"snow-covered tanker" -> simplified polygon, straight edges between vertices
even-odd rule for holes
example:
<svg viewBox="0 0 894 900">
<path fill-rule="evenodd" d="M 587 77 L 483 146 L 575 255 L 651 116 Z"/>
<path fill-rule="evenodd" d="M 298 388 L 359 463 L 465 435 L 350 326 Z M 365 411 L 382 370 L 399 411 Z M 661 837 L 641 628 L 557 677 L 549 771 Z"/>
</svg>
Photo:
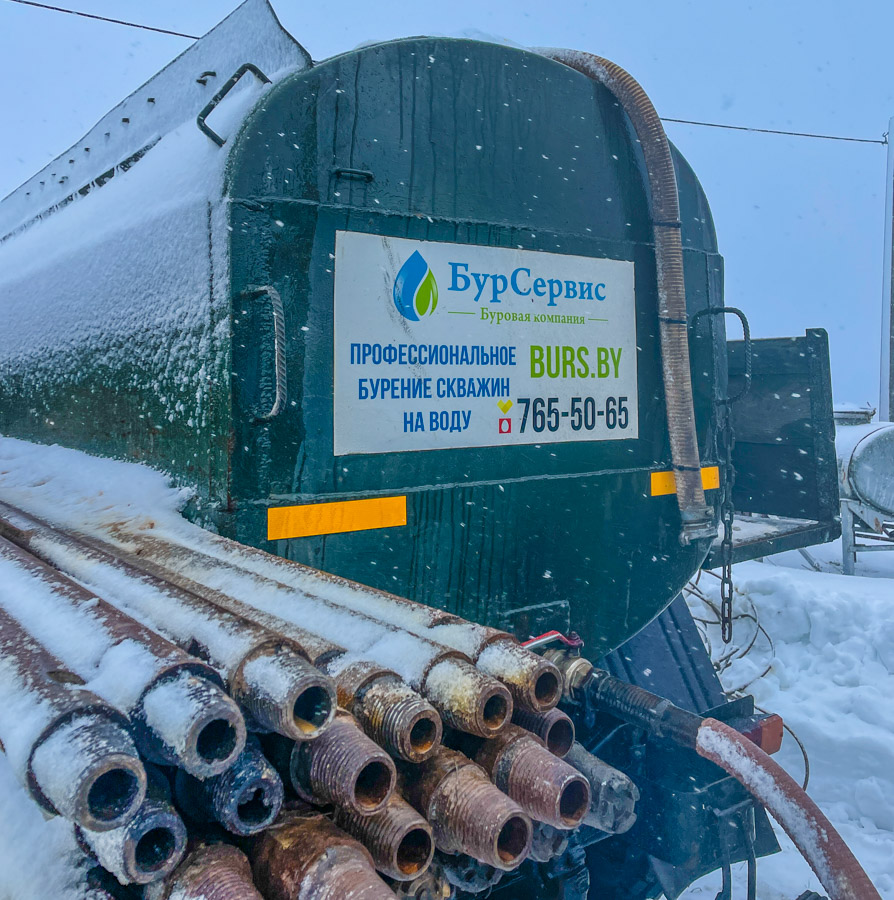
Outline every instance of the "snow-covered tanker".
<svg viewBox="0 0 894 900">
<path fill-rule="evenodd" d="M 639 796 L 634 825 L 577 828 L 511 873 L 441 853 L 437 879 L 410 896 L 544 898 L 674 898 L 706 871 L 773 852 L 777 846 L 765 814 L 736 780 L 696 754 L 654 708 L 613 704 L 589 663 L 690 712 L 721 719 L 772 752 L 779 720 L 756 713 L 749 697 L 727 700 L 679 592 L 703 564 L 719 565 L 835 538 L 838 502 L 826 335 L 751 341 L 726 341 L 722 261 L 706 196 L 640 87 L 617 66 L 582 52 L 522 49 L 472 40 L 422 37 L 372 44 L 318 63 L 282 29 L 264 0 L 250 0 L 97 123 L 80 141 L 0 203 L 0 433 L 153 465 L 193 491 L 189 514 L 199 524 L 239 542 L 443 611 L 511 633 L 543 651 L 565 675 L 564 706 L 582 746 L 631 778 Z M 742 523 L 736 541 L 720 540 L 734 505 Z"/>
</svg>

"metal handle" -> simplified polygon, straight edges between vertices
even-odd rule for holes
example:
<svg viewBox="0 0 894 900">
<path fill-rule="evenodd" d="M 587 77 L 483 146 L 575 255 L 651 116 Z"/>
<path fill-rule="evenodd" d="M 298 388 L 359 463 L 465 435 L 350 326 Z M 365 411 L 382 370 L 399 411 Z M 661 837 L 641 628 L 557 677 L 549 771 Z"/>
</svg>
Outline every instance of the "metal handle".
<svg viewBox="0 0 894 900">
<path fill-rule="evenodd" d="M 750 390 L 752 378 L 752 342 L 749 323 L 744 313 L 736 307 L 725 307 L 706 308 L 697 312 L 691 317 L 691 326 L 694 327 L 698 319 L 703 316 L 708 316 L 732 314 L 738 317 L 742 325 L 744 343 L 745 361 L 744 384 L 742 389 L 733 397 L 729 397 L 722 401 L 726 404 L 731 405 L 743 398 Z"/>
<path fill-rule="evenodd" d="M 206 124 L 206 119 L 218 104 L 243 76 L 247 72 L 251 72 L 262 84 L 270 84 L 271 80 L 256 66 L 251 63 L 245 63 L 228 79 L 198 115 L 196 121 L 200 130 L 221 147 L 225 144 L 226 140 L 219 135 Z"/>
<path fill-rule="evenodd" d="M 267 422 L 276 417 L 282 410 L 287 400 L 287 378 L 285 354 L 284 311 L 281 297 L 277 290 L 271 285 L 249 286 L 242 292 L 243 296 L 255 297 L 266 296 L 270 298 L 274 324 L 275 387 L 275 397 L 274 402 L 270 410 L 266 415 L 256 416 L 255 422 Z"/>
<path fill-rule="evenodd" d="M 345 167 L 335 167 L 332 172 L 334 178 L 352 178 L 368 182 L 372 182 L 375 177 L 373 172 L 364 169 Z"/>
</svg>

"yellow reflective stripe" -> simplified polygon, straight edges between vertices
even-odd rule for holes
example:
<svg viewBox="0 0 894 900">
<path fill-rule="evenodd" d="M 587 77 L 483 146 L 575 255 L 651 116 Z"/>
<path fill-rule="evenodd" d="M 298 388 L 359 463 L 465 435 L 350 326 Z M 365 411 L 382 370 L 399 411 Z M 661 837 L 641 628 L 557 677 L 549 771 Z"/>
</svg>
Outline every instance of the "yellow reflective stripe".
<svg viewBox="0 0 894 900">
<path fill-rule="evenodd" d="M 389 527 L 403 526 L 407 524 L 406 496 L 398 496 L 272 508 L 268 509 L 267 540 L 274 540 L 357 531 Z"/>
<path fill-rule="evenodd" d="M 651 496 L 662 496 L 676 493 L 676 485 L 673 471 L 651 472 Z M 719 466 L 703 467 L 701 471 L 703 488 L 707 490 L 720 488 Z"/>
</svg>

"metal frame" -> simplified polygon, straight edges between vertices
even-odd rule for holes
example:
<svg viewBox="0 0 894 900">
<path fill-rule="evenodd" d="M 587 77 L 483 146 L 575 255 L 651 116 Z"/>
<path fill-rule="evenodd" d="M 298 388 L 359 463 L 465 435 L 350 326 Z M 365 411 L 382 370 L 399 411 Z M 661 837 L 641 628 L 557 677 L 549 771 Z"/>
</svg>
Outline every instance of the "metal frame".
<svg viewBox="0 0 894 900">
<path fill-rule="evenodd" d="M 856 500 L 841 498 L 842 570 L 845 575 L 855 575 L 856 556 L 857 552 L 875 552 L 894 551 L 894 522 L 885 521 L 886 515 Z M 878 543 L 872 544 L 860 543 L 859 538 L 870 538 Z"/>
</svg>

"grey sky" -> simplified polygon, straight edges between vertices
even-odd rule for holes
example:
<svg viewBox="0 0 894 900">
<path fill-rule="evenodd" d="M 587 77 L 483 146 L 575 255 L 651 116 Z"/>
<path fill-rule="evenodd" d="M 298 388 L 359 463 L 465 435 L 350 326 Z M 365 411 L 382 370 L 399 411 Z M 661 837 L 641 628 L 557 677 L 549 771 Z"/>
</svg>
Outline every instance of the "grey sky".
<svg viewBox="0 0 894 900">
<path fill-rule="evenodd" d="M 553 4 L 523 0 L 425 2 L 403 0 L 302 3 L 273 0 L 283 25 L 319 60 L 367 41 L 422 33 L 455 34 L 472 30 L 504 36 L 519 44 L 563 46 L 594 51 L 623 65 L 642 83 L 662 115 L 746 125 L 880 138 L 894 109 L 894 5 L 888 0 L 734 3 L 712 0 L 602 4 L 582 0 Z M 711 203 L 726 264 L 726 301 L 746 310 L 756 336 L 799 334 L 807 327 L 822 326 L 830 332 L 836 401 L 877 402 L 886 148 L 878 145 L 849 144 L 668 125 L 668 134 L 695 167 Z M 0 95 L 0 197 L 5 195 L 84 133 L 104 113 L 187 46 L 186 40 L 39 10 L 0 0 L 0 55 L 6 68 Z M 203 34 L 237 5 L 237 0 L 151 0 L 68 0 L 57 4 L 194 34 Z"/>
</svg>

